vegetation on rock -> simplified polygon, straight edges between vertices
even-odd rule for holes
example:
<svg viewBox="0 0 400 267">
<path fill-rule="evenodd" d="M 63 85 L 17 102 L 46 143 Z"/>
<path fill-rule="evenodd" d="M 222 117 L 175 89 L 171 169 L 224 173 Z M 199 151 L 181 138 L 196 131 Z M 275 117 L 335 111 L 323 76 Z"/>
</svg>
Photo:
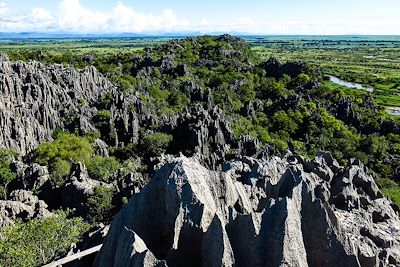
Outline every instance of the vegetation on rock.
<svg viewBox="0 0 400 267">
<path fill-rule="evenodd" d="M 71 248 L 71 244 L 79 242 L 84 233 L 88 231 L 90 226 L 84 222 L 79 218 L 68 219 L 64 212 L 59 212 L 56 216 L 48 219 L 40 220 L 32 220 L 26 223 L 18 223 L 13 226 L 2 228 L 0 231 L 0 266 L 19 266 L 23 267 L 36 266 L 41 266 L 52 261 L 58 257 L 63 256 Z"/>
<path fill-rule="evenodd" d="M 70 96 L 68 107 L 51 110 L 61 118 L 53 124 L 63 130 L 56 130 L 44 123 L 40 125 L 49 132 L 54 130 L 53 141 L 42 143 L 33 151 L 24 151 L 23 163 L 12 165 L 16 155 L 8 150 L 0 150 L 0 198 L 6 199 L 13 190 L 27 187 L 52 205 L 51 209 L 65 208 L 64 197 L 72 192 L 76 203 L 70 203 L 74 209 L 83 208 L 87 213 L 71 212 L 70 217 L 81 215 L 92 224 L 109 223 L 115 213 L 154 173 L 160 162 L 153 159 L 164 154 L 182 153 L 189 157 L 196 153 L 201 163 L 212 169 L 218 169 L 222 163 L 238 156 L 265 157 L 272 154 L 283 155 L 290 152 L 311 159 L 321 150 L 329 151 L 343 166 L 355 158 L 359 159 L 372 171 L 382 191 L 396 204 L 400 205 L 399 175 L 400 159 L 400 124 L 398 118 L 388 115 L 371 93 L 339 86 L 329 82 L 319 68 L 301 61 L 280 62 L 276 57 L 265 58 L 263 53 L 247 44 L 243 39 L 224 35 L 171 40 L 163 44 L 139 50 L 111 50 L 106 53 L 71 53 L 63 50 L 56 54 L 47 49 L 40 58 L 36 52 L 9 52 L 10 59 L 33 59 L 47 63 L 71 64 L 89 73 L 85 78 L 97 75 L 101 89 L 87 97 L 76 97 L 69 87 L 77 81 L 62 80 L 71 69 L 60 67 L 59 74 L 42 79 L 65 91 L 64 97 Z M 34 267 L 65 253 L 68 243 L 79 241 L 81 229 L 86 227 L 80 218 L 71 219 L 61 215 L 56 218 L 40 221 L 36 220 L 3 229 L 0 250 L 10 263 Z M 48 247 L 36 248 L 30 242 L 36 241 L 31 231 L 43 232 L 44 239 L 39 242 L 57 242 L 48 236 L 51 231 L 70 231 L 61 241 L 56 251 L 47 251 Z M 31 166 L 31 155 L 38 164 L 49 167 L 51 186 L 46 185 L 46 171 Z M 18 231 L 27 235 L 29 241 L 22 245 L 22 235 L 10 236 Z M 91 65 L 95 66 L 103 75 L 91 73 Z M 46 257 L 37 262 L 36 256 L 46 252 Z M 52 194 L 58 194 L 59 201 L 51 201 Z M 89 94 L 90 88 L 85 88 L 82 95 Z M 40 113 L 36 121 L 45 121 Z M 80 165 L 79 174 L 75 169 L 75 165 Z M 27 182 L 32 176 L 35 182 Z M 79 177 L 72 177 L 71 171 Z"/>
<path fill-rule="evenodd" d="M 17 155 L 17 153 L 8 149 L 0 148 L 0 200 L 3 199 L 7 199 L 8 189 L 8 185 L 13 181 L 16 179 L 16 174 L 12 172 L 11 167 L 10 169 L 11 160 L 13 160 Z"/>
</svg>

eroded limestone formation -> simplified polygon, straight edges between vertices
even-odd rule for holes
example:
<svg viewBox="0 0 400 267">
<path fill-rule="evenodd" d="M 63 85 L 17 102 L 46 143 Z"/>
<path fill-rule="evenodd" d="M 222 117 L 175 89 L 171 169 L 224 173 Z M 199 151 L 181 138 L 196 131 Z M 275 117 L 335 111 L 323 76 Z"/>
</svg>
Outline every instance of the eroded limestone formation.
<svg viewBox="0 0 400 267">
<path fill-rule="evenodd" d="M 310 161 L 298 156 L 276 157 L 260 160 L 249 158 L 227 162 L 222 171 L 216 172 L 203 167 L 195 158 L 177 157 L 164 158 L 164 165 L 140 194 L 135 195 L 115 218 L 102 249 L 96 259 L 95 266 L 299 266 L 398 266 L 400 262 L 400 222 L 397 210 L 381 193 L 365 166 L 355 159 L 347 168 L 342 167 L 327 153 L 320 153 L 315 160 Z"/>
</svg>

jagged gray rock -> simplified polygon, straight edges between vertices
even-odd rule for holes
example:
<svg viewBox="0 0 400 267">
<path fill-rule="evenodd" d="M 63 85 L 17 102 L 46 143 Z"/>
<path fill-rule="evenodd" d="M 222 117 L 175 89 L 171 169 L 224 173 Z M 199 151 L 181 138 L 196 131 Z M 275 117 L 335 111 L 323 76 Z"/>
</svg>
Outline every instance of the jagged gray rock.
<svg viewBox="0 0 400 267">
<path fill-rule="evenodd" d="M 45 190 L 50 190 L 52 187 L 49 172 L 47 166 L 42 166 L 36 163 L 34 163 L 27 165 L 20 161 L 15 161 L 10 164 L 12 169 L 17 175 L 18 181 L 21 186 L 20 187 L 26 190 L 31 190 L 37 192 L 41 192 Z"/>
<path fill-rule="evenodd" d="M 81 251 L 85 251 L 86 250 L 102 244 L 108 232 L 109 228 L 109 226 L 105 226 L 104 224 L 100 224 L 96 226 L 95 230 L 92 230 L 85 239 L 81 243 L 77 244 L 77 247 L 69 251 L 68 255 L 73 255 Z M 80 259 L 79 261 L 74 261 L 64 265 L 62 266 L 69 267 L 83 267 L 92 266 L 93 263 L 95 259 L 96 254 L 92 254 Z"/>
<path fill-rule="evenodd" d="M 165 164 L 142 191 L 134 196 L 115 218 L 101 250 L 96 258 L 95 266 L 153 266 L 163 259 L 168 266 L 398 266 L 400 262 L 400 223 L 399 214 L 391 208 L 391 202 L 382 196 L 367 169 L 361 162 L 354 160 L 344 169 L 327 153 L 320 153 L 313 162 L 298 156 L 288 155 L 284 158 L 256 159 L 246 157 L 225 163 L 222 171 L 212 171 L 202 166 L 197 159 L 181 156 L 177 158 L 167 157 L 160 161 Z M 138 255 L 144 255 L 151 261 L 137 260 Z"/>
<path fill-rule="evenodd" d="M 143 241 L 136 233 L 129 229 L 125 228 L 125 232 L 122 239 L 117 244 L 114 266 L 118 266 L 137 267 L 142 266 L 161 267 L 166 266 L 165 262 L 157 260 L 155 256 L 150 252 Z"/>
<path fill-rule="evenodd" d="M 100 181 L 98 181 L 90 178 L 88 174 L 87 170 L 84 164 L 78 163 L 73 166 L 73 170 L 71 175 L 64 187 L 62 189 L 62 205 L 65 207 L 76 209 L 78 213 L 86 212 L 85 206 L 84 204 L 88 197 L 94 194 L 94 189 L 99 186 L 109 187 L 110 188 L 114 186 Z"/>
<path fill-rule="evenodd" d="M 185 112 L 161 116 L 154 116 L 154 111 L 148 109 L 138 96 L 115 87 L 108 81 L 93 67 L 88 67 L 82 70 L 55 64 L 47 65 L 35 61 L 23 62 L 10 62 L 6 56 L 1 56 L 0 61 L 0 125 L 3 129 L 0 133 L 0 145 L 17 151 L 23 156 L 27 155 L 37 147 L 41 142 L 52 140 L 51 135 L 56 128 L 65 129 L 72 131 L 78 130 L 82 134 L 92 131 L 101 131 L 103 141 L 96 139 L 95 148 L 96 153 L 103 156 L 108 155 L 107 146 L 124 146 L 130 144 L 135 145 L 139 143 L 141 127 L 147 128 L 157 125 L 165 132 L 173 135 L 176 143 L 172 147 L 177 149 L 171 153 L 182 151 L 203 154 L 202 163 L 215 170 L 225 159 L 227 150 L 238 155 L 242 154 L 256 156 L 263 150 L 254 138 L 248 137 L 242 140 L 236 140 L 230 128 L 230 120 L 221 109 L 213 105 L 210 91 L 202 88 L 193 81 L 188 82 L 185 87 L 192 102 L 201 101 L 207 103 L 208 107 L 204 108 L 201 104 L 197 104 Z M 99 110 L 108 109 L 111 114 L 107 128 L 103 129 L 95 123 L 94 119 Z M 167 71 L 176 67 L 172 57 L 166 56 L 158 62 Z M 151 65 L 156 63 L 146 62 L 146 68 L 152 69 Z"/>
<path fill-rule="evenodd" d="M 96 102 L 98 98 L 113 90 L 114 86 L 109 82 L 93 67 L 88 67 L 82 70 L 78 70 L 60 65 L 45 65 L 34 61 L 24 62 L 10 62 L 7 57 L 2 55 L 0 59 L 0 126 L 2 130 L 0 134 L 0 144 L 5 147 L 13 149 L 24 155 L 35 148 L 40 143 L 51 139 L 52 132 L 57 128 L 64 128 L 64 118 L 69 114 L 76 114 L 76 116 L 91 117 L 86 115 L 97 111 L 91 107 L 82 105 L 83 100 L 89 104 Z M 89 130 L 95 128 L 86 121 L 85 127 Z"/>
<path fill-rule="evenodd" d="M 38 218 L 39 219 L 44 219 L 53 216 L 53 214 L 47 210 L 47 204 L 36 196 L 31 192 L 23 190 L 16 190 L 11 192 L 9 200 L 0 200 L 0 227 L 9 226 L 14 224 L 18 220 L 26 221 L 32 219 Z"/>
<path fill-rule="evenodd" d="M 96 139 L 94 143 L 93 147 L 96 152 L 96 154 L 104 157 L 108 157 L 109 155 L 108 147 L 106 143 L 102 140 L 100 139 Z"/>
</svg>

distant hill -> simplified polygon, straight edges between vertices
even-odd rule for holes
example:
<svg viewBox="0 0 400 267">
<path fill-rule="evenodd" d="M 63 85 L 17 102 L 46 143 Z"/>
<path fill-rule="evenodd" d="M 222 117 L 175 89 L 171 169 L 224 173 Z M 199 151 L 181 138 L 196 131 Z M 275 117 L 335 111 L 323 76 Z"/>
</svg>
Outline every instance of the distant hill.
<svg viewBox="0 0 400 267">
<path fill-rule="evenodd" d="M 135 38 L 158 37 L 175 37 L 198 36 L 202 34 L 199 32 L 193 32 L 171 33 L 69 33 L 57 32 L 53 33 L 33 32 L 0 32 L 0 39 L 28 39 L 51 38 L 103 38 L 101 37 L 110 38 Z"/>
</svg>

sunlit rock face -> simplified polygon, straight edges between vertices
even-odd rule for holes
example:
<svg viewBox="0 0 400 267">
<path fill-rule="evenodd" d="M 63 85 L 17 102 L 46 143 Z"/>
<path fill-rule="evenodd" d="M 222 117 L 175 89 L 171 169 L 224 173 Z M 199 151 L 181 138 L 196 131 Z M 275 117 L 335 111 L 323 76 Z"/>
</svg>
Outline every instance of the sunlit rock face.
<svg viewBox="0 0 400 267">
<path fill-rule="evenodd" d="M 36 148 L 39 143 L 49 140 L 54 129 L 65 127 L 69 115 L 74 115 L 79 121 L 80 130 L 86 131 L 93 130 L 88 120 L 95 111 L 91 104 L 95 103 L 101 96 L 112 90 L 113 85 L 109 82 L 93 67 L 88 67 L 82 70 L 78 70 L 71 68 L 66 68 L 61 65 L 45 65 L 34 61 L 24 62 L 11 62 L 3 54 L 0 58 L 0 128 L 0 145 L 17 151 L 23 155 Z"/>
<path fill-rule="evenodd" d="M 258 159 L 246 158 L 225 163 L 222 171 L 211 171 L 200 164 L 196 158 L 169 157 L 162 159 L 164 166 L 158 170 L 151 182 L 122 209 L 114 220 L 102 249 L 96 259 L 95 266 L 398 266 L 400 262 L 400 222 L 397 210 L 381 193 L 365 166 L 357 160 L 353 160 L 348 167 L 342 167 L 328 153 L 321 153 L 312 161 L 296 156 L 281 158 Z"/>
</svg>

